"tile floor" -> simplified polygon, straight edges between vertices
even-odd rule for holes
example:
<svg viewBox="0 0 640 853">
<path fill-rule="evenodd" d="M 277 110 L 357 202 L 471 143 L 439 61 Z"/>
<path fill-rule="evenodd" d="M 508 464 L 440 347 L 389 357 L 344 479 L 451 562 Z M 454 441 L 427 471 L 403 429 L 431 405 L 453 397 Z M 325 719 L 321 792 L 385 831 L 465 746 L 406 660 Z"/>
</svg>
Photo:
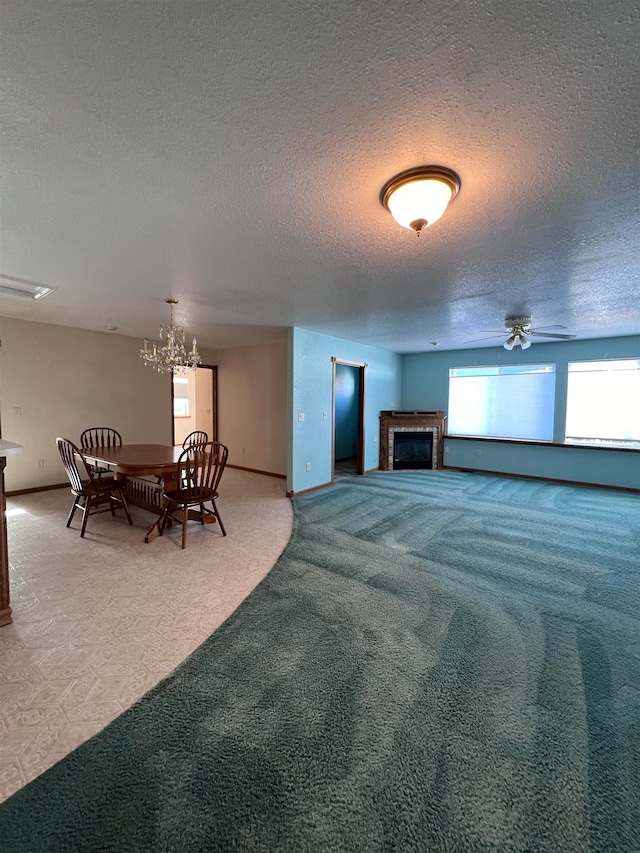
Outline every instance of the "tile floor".
<svg viewBox="0 0 640 853">
<path fill-rule="evenodd" d="M 217 525 L 190 524 L 186 550 L 181 551 L 179 526 L 147 545 L 143 538 L 154 517 L 132 506 L 133 527 L 129 527 L 119 511 L 115 520 L 109 513 L 89 517 L 85 539 L 79 537 L 80 513 L 76 513 L 71 530 L 64 527 L 72 499 L 67 488 L 8 499 L 7 506 L 13 624 L 0 628 L 0 802 L 104 727 L 166 675 L 216 629 L 266 575 L 289 540 L 292 527 L 292 507 L 285 495 L 285 480 L 229 469 L 225 470 L 218 504 L 228 535 L 222 539 Z"/>
<path fill-rule="evenodd" d="M 357 468 L 357 462 L 356 457 L 352 457 L 334 462 L 334 482 L 353 476 L 356 476 Z"/>
</svg>

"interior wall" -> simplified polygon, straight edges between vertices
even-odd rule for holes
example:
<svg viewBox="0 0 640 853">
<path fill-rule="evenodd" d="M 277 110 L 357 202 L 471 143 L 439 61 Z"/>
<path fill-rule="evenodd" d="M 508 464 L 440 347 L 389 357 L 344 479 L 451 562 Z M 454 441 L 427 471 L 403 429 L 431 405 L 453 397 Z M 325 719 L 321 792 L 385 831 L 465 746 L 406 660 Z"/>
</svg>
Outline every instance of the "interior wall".
<svg viewBox="0 0 640 853">
<path fill-rule="evenodd" d="M 450 367 L 527 363 L 554 363 L 556 367 L 554 442 L 563 443 L 566 413 L 568 362 L 576 360 L 631 358 L 640 358 L 640 335 L 624 337 L 554 343 L 536 343 L 524 352 L 507 351 L 501 346 L 471 350 L 412 354 L 403 356 L 402 409 L 439 409 L 447 411 L 449 372 Z M 569 446 L 564 447 L 521 445 L 511 442 L 490 442 L 463 440 L 448 436 L 445 440 L 445 465 L 483 471 L 490 471 L 631 488 L 640 488 L 640 453 Z M 640 401 L 637 401 L 639 419 L 640 415 Z"/>
<path fill-rule="evenodd" d="M 79 444 L 81 431 L 92 426 L 111 426 L 118 430 L 126 443 L 151 443 L 170 444 L 172 421 L 170 375 L 160 374 L 143 364 L 139 357 L 140 341 L 131 337 L 0 317 L 0 420 L 3 438 L 24 445 L 24 452 L 9 459 L 4 473 L 7 491 L 57 484 L 67 482 L 55 442 L 56 436 L 63 436 Z M 215 353 L 209 353 L 206 360 L 215 361 Z"/>
<path fill-rule="evenodd" d="M 219 350 L 218 355 L 218 440 L 229 448 L 229 464 L 273 474 L 286 475 L 287 459 L 287 343 L 283 335 L 283 341 L 265 345 Z"/>
<path fill-rule="evenodd" d="M 401 388 L 401 356 L 395 353 L 294 327 L 290 332 L 290 380 L 289 421 L 292 433 L 288 477 L 289 492 L 299 492 L 331 482 L 332 472 L 332 407 L 333 357 L 346 361 L 367 363 L 365 383 L 364 464 L 365 470 L 376 469 L 379 464 L 379 416 L 381 410 L 398 408 Z"/>
</svg>

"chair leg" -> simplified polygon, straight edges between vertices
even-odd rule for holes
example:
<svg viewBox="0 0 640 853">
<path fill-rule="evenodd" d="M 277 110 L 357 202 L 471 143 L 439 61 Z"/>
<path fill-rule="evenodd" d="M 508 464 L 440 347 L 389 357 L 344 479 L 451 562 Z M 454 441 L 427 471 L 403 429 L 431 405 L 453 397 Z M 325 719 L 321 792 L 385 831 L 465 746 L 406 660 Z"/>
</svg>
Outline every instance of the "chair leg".
<svg viewBox="0 0 640 853">
<path fill-rule="evenodd" d="M 159 527 L 159 536 L 163 535 L 168 519 L 170 507 L 170 504 L 168 504 L 164 511 Z"/>
<path fill-rule="evenodd" d="M 132 520 L 128 506 L 128 504 L 124 492 L 120 492 L 118 498 L 121 504 L 125 511 L 126 516 L 128 520 L 129 526 L 132 526 Z"/>
<path fill-rule="evenodd" d="M 79 498 L 74 497 L 74 501 L 67 520 L 66 526 L 69 528 L 73 518 L 76 510 L 78 507 L 78 502 Z"/>
<path fill-rule="evenodd" d="M 91 500 L 88 496 L 84 499 L 84 503 L 81 508 L 83 511 L 83 518 L 81 530 L 81 538 L 84 538 L 85 532 L 86 527 L 89 515 L 89 511 L 91 504 Z"/>
<path fill-rule="evenodd" d="M 186 549 L 186 535 L 187 531 L 188 511 L 188 507 L 186 502 L 183 509 L 182 534 L 182 549 Z"/>
<path fill-rule="evenodd" d="M 201 521 L 201 525 L 203 525 L 204 527 L 205 522 L 204 518 L 205 514 L 205 510 L 204 503 L 200 504 Z"/>
<path fill-rule="evenodd" d="M 219 513 L 215 500 L 211 501 L 214 511 L 214 513 L 217 519 L 221 529 L 223 536 L 226 536 L 226 531 Z"/>
</svg>

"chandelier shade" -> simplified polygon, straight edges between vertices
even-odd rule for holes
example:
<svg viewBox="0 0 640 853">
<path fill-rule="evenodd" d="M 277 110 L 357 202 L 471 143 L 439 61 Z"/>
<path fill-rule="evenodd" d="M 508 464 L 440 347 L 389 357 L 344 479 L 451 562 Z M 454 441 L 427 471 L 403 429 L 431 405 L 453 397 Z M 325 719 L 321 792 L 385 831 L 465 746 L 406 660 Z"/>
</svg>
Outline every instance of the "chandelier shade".
<svg viewBox="0 0 640 853">
<path fill-rule="evenodd" d="M 414 231 L 419 235 L 426 228 L 434 223 L 442 216 L 451 200 L 458 194 L 461 184 L 459 176 L 450 169 L 440 166 L 422 166 L 407 170 L 390 179 L 383 187 L 380 194 L 381 203 L 401 226 Z"/>
<path fill-rule="evenodd" d="M 196 337 L 193 338 L 191 349 L 188 353 L 185 346 L 185 331 L 183 327 L 173 323 L 173 306 L 178 304 L 178 300 L 166 298 L 165 302 L 171 306 L 171 315 L 169 324 L 160 324 L 160 343 L 145 338 L 140 354 L 145 367 L 150 366 L 160 373 L 184 374 L 187 369 L 195 370 L 202 361 L 197 349 Z"/>
</svg>

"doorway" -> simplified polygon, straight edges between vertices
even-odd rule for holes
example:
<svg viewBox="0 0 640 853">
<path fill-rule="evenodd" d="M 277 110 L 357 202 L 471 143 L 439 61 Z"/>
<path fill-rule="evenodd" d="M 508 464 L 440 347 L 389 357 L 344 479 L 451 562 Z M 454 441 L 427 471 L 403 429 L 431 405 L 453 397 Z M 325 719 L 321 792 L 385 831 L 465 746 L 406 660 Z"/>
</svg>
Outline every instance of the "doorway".
<svg viewBox="0 0 640 853">
<path fill-rule="evenodd" d="M 333 366 L 333 386 L 332 399 L 333 403 L 332 456 L 332 482 L 352 475 L 364 473 L 364 416 L 365 394 L 365 374 L 366 364 L 353 362 L 332 358 Z"/>
<path fill-rule="evenodd" d="M 183 375 L 174 375 L 171 385 L 173 419 L 172 442 L 175 446 L 181 446 L 187 435 L 196 429 L 206 431 L 210 441 L 218 441 L 217 394 L 217 366 L 201 365 L 193 371 L 189 370 Z"/>
</svg>

